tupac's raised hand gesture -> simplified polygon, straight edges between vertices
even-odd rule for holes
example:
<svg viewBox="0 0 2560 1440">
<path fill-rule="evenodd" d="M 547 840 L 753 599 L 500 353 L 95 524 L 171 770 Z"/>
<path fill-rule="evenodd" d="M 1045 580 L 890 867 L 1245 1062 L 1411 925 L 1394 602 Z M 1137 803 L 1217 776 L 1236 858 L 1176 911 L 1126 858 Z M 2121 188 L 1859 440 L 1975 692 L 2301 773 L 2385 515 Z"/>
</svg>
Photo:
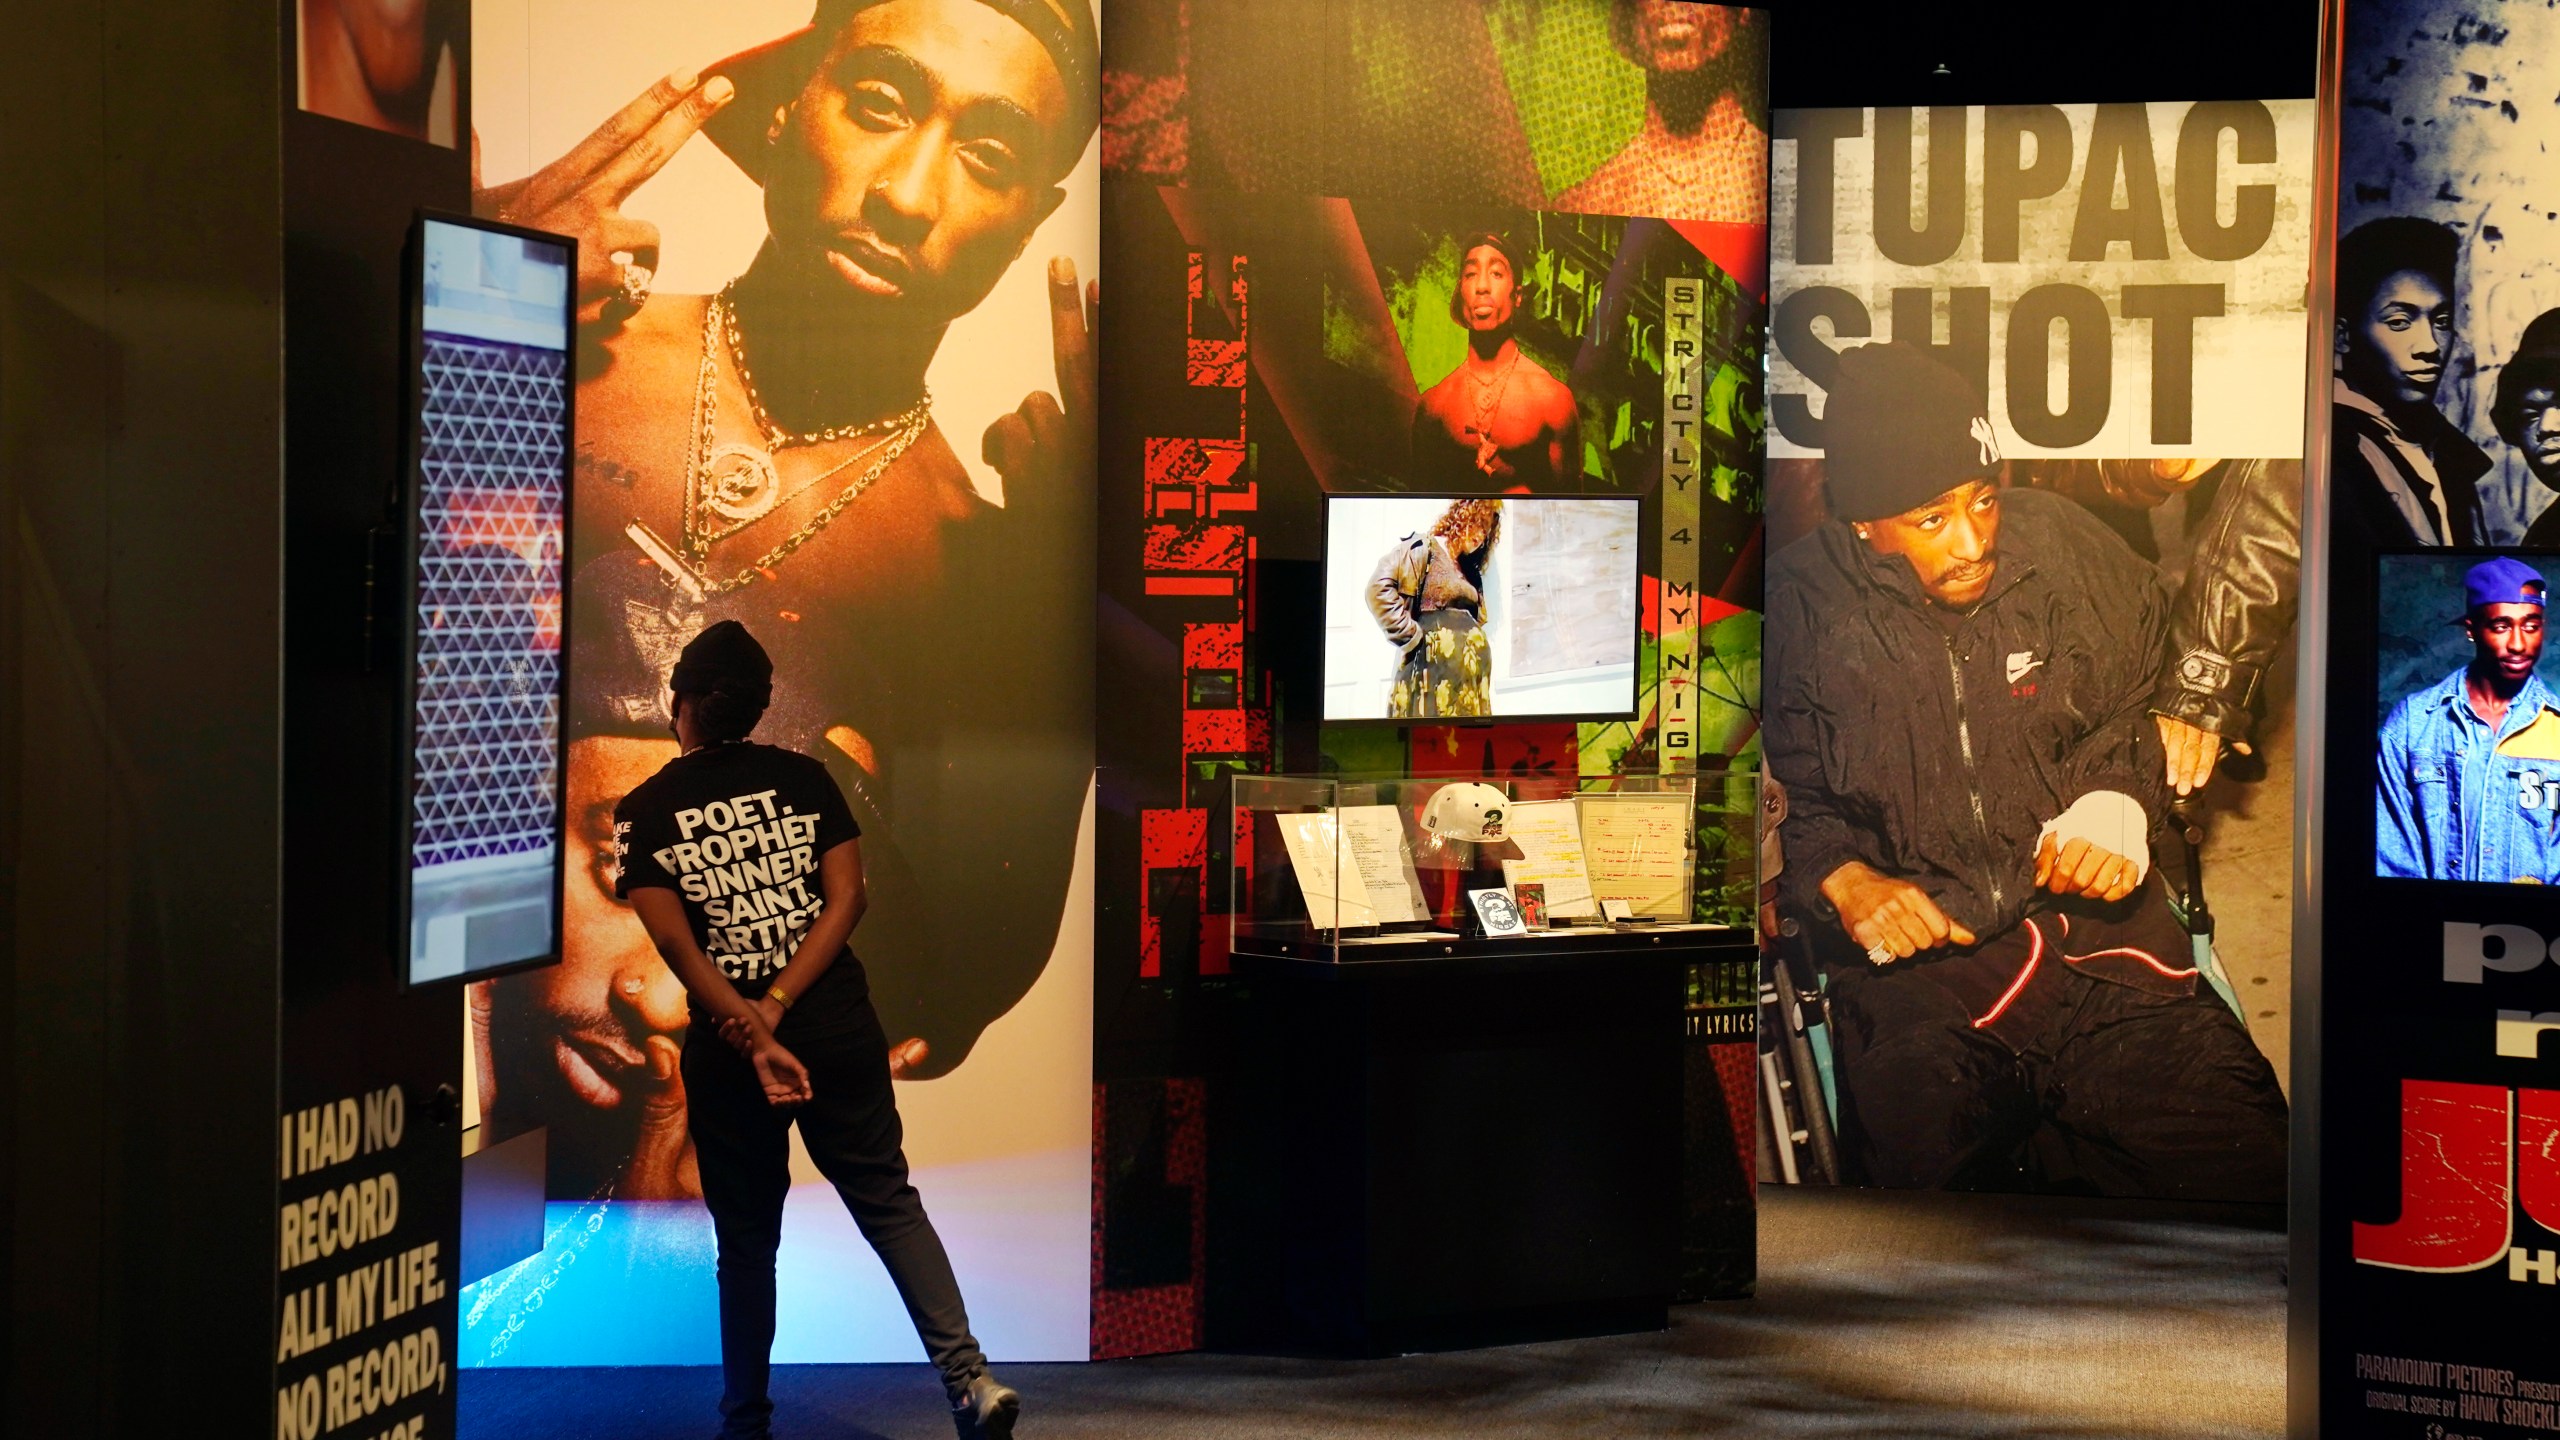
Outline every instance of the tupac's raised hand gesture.
<svg viewBox="0 0 2560 1440">
<path fill-rule="evenodd" d="M 581 324 L 620 320 L 644 303 L 658 264 L 660 237 L 657 226 L 623 215 L 621 207 L 636 189 L 659 171 L 708 120 L 734 98 L 733 82 L 719 75 L 703 83 L 694 72 L 680 71 L 657 82 L 555 161 L 525 178 L 474 192 L 474 213 L 525 227 L 571 236 L 579 243 L 578 305 Z"/>
</svg>

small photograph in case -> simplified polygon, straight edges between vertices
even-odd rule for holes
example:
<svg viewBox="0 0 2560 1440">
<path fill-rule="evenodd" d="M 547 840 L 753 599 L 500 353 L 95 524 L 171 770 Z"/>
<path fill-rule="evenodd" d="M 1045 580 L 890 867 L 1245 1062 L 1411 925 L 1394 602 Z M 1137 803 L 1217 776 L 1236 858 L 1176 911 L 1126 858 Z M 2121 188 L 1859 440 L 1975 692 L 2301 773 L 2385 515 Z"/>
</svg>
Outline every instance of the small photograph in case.
<svg viewBox="0 0 2560 1440">
<path fill-rule="evenodd" d="M 1508 888 L 1491 888 L 1467 892 L 1486 937 L 1516 936 L 1525 933 L 1528 927 L 1524 922 L 1521 909 Z"/>
</svg>

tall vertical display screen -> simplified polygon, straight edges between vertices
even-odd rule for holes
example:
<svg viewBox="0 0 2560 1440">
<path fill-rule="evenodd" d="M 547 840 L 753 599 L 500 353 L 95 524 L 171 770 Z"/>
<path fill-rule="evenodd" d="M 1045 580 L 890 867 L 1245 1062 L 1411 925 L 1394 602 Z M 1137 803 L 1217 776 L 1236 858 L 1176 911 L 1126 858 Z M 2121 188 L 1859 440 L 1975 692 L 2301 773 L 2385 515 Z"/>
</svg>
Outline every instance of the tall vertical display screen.
<svg viewBox="0 0 2560 1440">
<path fill-rule="evenodd" d="M 2330 354 L 2309 396 L 2315 463 L 2303 589 L 2307 667 L 2325 710 L 2303 840 L 2318 899 L 2307 911 L 2302 976 L 2318 1005 L 2305 1013 L 2314 1154 L 2296 1177 L 2294 1434 L 2336 1437 L 2528 1437 L 2560 1429 L 2560 1103 L 2560 834 L 2560 694 L 2543 649 L 2546 606 L 2560 573 L 2560 294 L 2560 126 L 2548 78 L 2560 63 L 2560 11 L 2427 0 L 2349 0 L 2332 23 L 2328 100 L 2336 128 L 2334 223 L 2324 239 Z"/>
<path fill-rule="evenodd" d="M 564 565 L 569 503 L 571 278 L 576 268 L 575 244 L 558 237 L 432 216 L 418 221 L 412 240 L 414 408 L 405 551 L 413 564 L 407 612 L 409 705 L 403 950 L 408 984 L 479 976 L 558 958 L 561 860 Z"/>
</svg>

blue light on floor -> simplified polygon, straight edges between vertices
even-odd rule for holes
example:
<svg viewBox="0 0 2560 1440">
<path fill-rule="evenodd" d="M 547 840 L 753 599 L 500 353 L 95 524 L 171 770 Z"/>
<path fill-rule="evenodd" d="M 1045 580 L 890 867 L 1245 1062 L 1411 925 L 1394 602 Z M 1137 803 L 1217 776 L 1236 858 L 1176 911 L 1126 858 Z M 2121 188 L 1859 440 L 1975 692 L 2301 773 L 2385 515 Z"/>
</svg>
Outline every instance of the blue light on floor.
<svg viewBox="0 0 2560 1440">
<path fill-rule="evenodd" d="M 554 1201 L 547 1206 L 542 1252 L 462 1289 L 461 1364 L 464 1368 L 712 1365 L 719 1361 L 714 1233 L 707 1213 L 698 1202 Z M 916 1176 L 970 1302 L 973 1328 L 992 1357 L 1027 1360 L 1084 1359 L 1089 1331 L 1089 1157 L 1081 1151 L 1059 1151 L 940 1167 Z M 786 1203 L 783 1247 L 777 1270 L 776 1363 L 913 1362 L 923 1351 L 891 1282 L 831 1186 L 806 1180 L 794 1185 Z"/>
<path fill-rule="evenodd" d="M 719 1357 L 713 1232 L 708 1214 L 697 1202 L 552 1202 L 546 1207 L 545 1246 L 539 1254 L 462 1289 L 461 1362 L 463 1366 L 695 1365 L 717 1363 Z"/>
</svg>

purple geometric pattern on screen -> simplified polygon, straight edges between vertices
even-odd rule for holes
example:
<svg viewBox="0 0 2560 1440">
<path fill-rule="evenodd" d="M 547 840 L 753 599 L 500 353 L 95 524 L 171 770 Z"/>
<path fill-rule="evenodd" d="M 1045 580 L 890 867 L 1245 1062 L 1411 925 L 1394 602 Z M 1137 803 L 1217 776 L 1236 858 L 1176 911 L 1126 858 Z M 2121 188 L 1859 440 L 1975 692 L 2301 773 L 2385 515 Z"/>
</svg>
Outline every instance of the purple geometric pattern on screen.
<svg viewBox="0 0 2560 1440">
<path fill-rule="evenodd" d="M 426 338 L 423 383 L 414 867 L 537 850 L 554 841 L 560 756 L 557 700 L 561 611 L 565 353 L 529 347 L 432 335 Z"/>
</svg>

